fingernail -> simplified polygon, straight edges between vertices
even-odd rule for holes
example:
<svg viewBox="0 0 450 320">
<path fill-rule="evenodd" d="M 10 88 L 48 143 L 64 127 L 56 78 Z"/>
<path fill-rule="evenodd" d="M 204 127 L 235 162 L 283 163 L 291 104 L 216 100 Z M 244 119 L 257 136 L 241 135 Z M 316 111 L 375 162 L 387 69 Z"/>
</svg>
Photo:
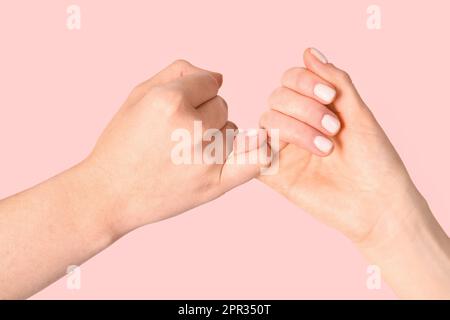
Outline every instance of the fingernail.
<svg viewBox="0 0 450 320">
<path fill-rule="evenodd" d="M 215 72 L 211 72 L 211 73 L 217 82 L 219 86 L 221 86 L 223 82 L 223 75 L 219 73 Z"/>
<path fill-rule="evenodd" d="M 328 139 L 322 136 L 318 136 L 314 138 L 314 143 L 317 148 L 318 149 L 322 152 L 325 153 L 329 153 L 333 146 L 333 143 Z"/>
<path fill-rule="evenodd" d="M 311 54 L 315 57 L 321 62 L 325 64 L 329 62 L 328 61 L 324 54 L 323 54 L 318 50 L 314 48 L 310 48 L 310 50 Z"/>
<path fill-rule="evenodd" d="M 336 134 L 339 131 L 340 127 L 340 123 L 338 119 L 333 116 L 326 114 L 325 114 L 322 119 L 321 121 L 322 127 L 330 133 L 332 134 Z"/>
<path fill-rule="evenodd" d="M 317 84 L 316 84 L 313 91 L 314 91 L 314 95 L 321 99 L 327 103 L 331 103 L 334 99 L 336 95 L 336 91 L 332 88 L 320 83 L 319 83 Z"/>
</svg>

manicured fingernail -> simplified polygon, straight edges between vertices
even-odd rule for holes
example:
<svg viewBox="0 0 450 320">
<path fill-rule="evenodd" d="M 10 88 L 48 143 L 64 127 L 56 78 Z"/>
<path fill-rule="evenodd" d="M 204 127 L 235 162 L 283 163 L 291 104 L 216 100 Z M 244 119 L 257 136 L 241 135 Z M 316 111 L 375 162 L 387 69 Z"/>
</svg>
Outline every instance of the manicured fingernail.
<svg viewBox="0 0 450 320">
<path fill-rule="evenodd" d="M 339 131 L 340 127 L 340 123 L 338 119 L 333 116 L 326 114 L 325 114 L 322 119 L 321 121 L 322 127 L 330 133 L 332 134 L 336 134 Z"/>
<path fill-rule="evenodd" d="M 315 136 L 313 143 L 314 141 L 315 146 L 322 152 L 325 153 L 329 153 L 333 146 L 333 143 L 328 139 L 322 136 L 317 136 L 316 138 Z"/>
<path fill-rule="evenodd" d="M 329 62 L 328 61 L 324 54 L 323 54 L 318 50 L 314 48 L 310 48 L 310 50 L 311 54 L 315 57 L 321 62 L 325 64 Z"/>
<path fill-rule="evenodd" d="M 321 99 L 327 103 L 331 103 L 334 99 L 336 95 L 336 91 L 332 88 L 320 83 L 319 83 L 317 84 L 316 84 L 313 91 L 314 91 L 314 95 Z"/>
</svg>

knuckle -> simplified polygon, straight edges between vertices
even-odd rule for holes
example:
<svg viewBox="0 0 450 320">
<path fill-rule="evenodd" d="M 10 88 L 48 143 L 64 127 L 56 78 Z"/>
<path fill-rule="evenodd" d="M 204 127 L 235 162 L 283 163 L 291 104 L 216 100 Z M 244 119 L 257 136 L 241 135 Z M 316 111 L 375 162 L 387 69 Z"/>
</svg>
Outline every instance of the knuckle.
<svg viewBox="0 0 450 320">
<path fill-rule="evenodd" d="M 141 83 L 137 85 L 132 89 L 132 91 L 130 92 L 135 93 L 139 93 L 143 91 L 144 87 L 143 83 Z"/>
<path fill-rule="evenodd" d="M 174 87 L 167 87 L 162 90 L 161 98 L 169 104 L 177 104 L 181 103 L 184 99 L 185 97 L 183 91 L 178 88 Z"/>
<path fill-rule="evenodd" d="M 350 76 L 347 72 L 342 70 L 338 70 L 337 73 L 337 78 L 340 82 L 345 83 L 351 83 L 352 81 Z"/>
<path fill-rule="evenodd" d="M 228 105 L 226 101 L 223 97 L 219 96 L 217 96 L 218 101 L 219 105 L 223 108 L 226 113 L 228 113 Z"/>
<path fill-rule="evenodd" d="M 313 123 L 317 121 L 321 121 L 323 115 L 327 113 L 327 108 L 322 106 L 323 105 L 319 104 L 317 105 L 305 105 L 299 112 L 300 116 L 304 119 L 304 122 L 309 123 Z M 316 120 L 319 119 L 321 120 Z"/>
<path fill-rule="evenodd" d="M 264 112 L 263 113 L 260 117 L 259 122 L 259 126 L 262 127 L 266 127 L 271 114 L 270 110 Z"/>
<path fill-rule="evenodd" d="M 193 65 L 186 60 L 182 59 L 178 59 L 174 61 L 173 61 L 171 65 L 171 68 L 173 68 L 176 70 L 177 70 L 182 74 L 187 70 L 192 67 L 192 66 Z"/>
<path fill-rule="evenodd" d="M 273 92 L 269 95 L 268 102 L 271 107 L 276 101 L 277 101 L 281 100 L 286 94 L 286 88 L 280 86 L 272 91 Z"/>
<path fill-rule="evenodd" d="M 144 85 L 144 83 L 140 83 L 133 88 L 132 89 L 129 95 L 132 98 L 136 98 L 145 95 L 146 91 L 146 89 Z"/>
<path fill-rule="evenodd" d="M 151 89 L 147 94 L 148 97 L 151 101 L 152 107 L 159 108 L 169 113 L 173 113 L 178 110 L 184 105 L 185 98 L 183 93 L 180 89 L 173 87 L 169 87 L 165 86 L 165 87 L 156 86 Z"/>
<path fill-rule="evenodd" d="M 302 78 L 304 74 L 306 71 L 306 69 L 302 67 L 293 67 L 287 70 L 286 70 L 282 77 L 282 82 L 287 82 L 287 81 L 291 82 L 292 80 L 297 81 L 298 81 L 298 79 Z"/>
</svg>

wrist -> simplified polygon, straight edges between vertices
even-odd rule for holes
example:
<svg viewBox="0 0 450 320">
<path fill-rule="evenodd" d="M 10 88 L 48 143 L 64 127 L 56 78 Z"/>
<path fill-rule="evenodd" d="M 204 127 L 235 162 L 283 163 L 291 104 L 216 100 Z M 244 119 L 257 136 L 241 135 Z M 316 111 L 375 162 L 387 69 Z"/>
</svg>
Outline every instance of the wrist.
<svg viewBox="0 0 450 320">
<path fill-rule="evenodd" d="M 373 227 L 369 235 L 360 241 L 355 243 L 361 251 L 380 255 L 388 255 L 398 249 L 397 244 L 408 243 L 413 243 L 417 238 L 432 234 L 436 227 L 436 222 L 425 200 L 421 198 L 414 201 L 397 205 L 389 210 L 383 209 L 383 213 L 379 213 L 379 219 Z"/>
<path fill-rule="evenodd" d="M 66 203 L 66 206 L 71 213 L 71 222 L 75 231 L 79 233 L 81 238 L 85 239 L 90 245 L 92 251 L 99 251 L 108 246 L 123 235 L 115 228 L 114 219 L 117 210 L 112 192 L 106 180 L 97 169 L 90 165 L 88 161 L 83 161 L 56 177 L 60 185 L 60 190 L 64 193 L 62 197 Z"/>
<path fill-rule="evenodd" d="M 385 213 L 375 227 L 370 237 L 356 245 L 367 259 L 380 267 L 383 278 L 401 298 L 450 298 L 450 242 L 448 237 L 434 217 L 423 197 L 417 192 L 406 202 L 397 205 L 393 211 Z"/>
<path fill-rule="evenodd" d="M 428 226 L 427 222 L 433 217 L 426 201 L 411 182 L 411 185 L 401 188 L 402 192 L 391 198 L 390 202 L 386 196 L 381 196 L 380 204 L 371 207 L 366 210 L 367 215 L 377 217 L 369 232 L 361 239 L 356 242 L 356 245 L 363 250 L 375 250 L 379 251 L 388 250 L 392 245 L 397 240 L 416 236 L 417 232 Z"/>
</svg>

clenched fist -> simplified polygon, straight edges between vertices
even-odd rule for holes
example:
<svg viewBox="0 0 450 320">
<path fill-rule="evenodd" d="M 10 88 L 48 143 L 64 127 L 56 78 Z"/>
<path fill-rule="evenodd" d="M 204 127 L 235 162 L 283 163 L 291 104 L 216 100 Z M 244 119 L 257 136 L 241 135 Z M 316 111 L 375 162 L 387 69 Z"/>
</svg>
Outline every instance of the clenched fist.
<svg viewBox="0 0 450 320">
<path fill-rule="evenodd" d="M 185 61 L 176 61 L 149 80 L 137 86 L 98 140 L 96 147 L 83 165 L 88 166 L 90 171 L 95 172 L 96 178 L 104 182 L 104 194 L 115 205 L 108 218 L 115 233 L 122 234 L 139 226 L 176 215 L 219 196 L 228 190 L 254 177 L 259 174 L 259 165 L 250 163 L 244 164 L 226 160 L 233 149 L 233 135 L 228 134 L 237 127 L 228 120 L 228 108 L 224 99 L 217 95 L 223 79 L 220 74 L 200 69 Z M 190 133 L 191 144 L 181 149 L 192 149 L 192 162 L 180 163 L 174 160 L 174 152 L 176 145 L 174 138 L 180 130 Z M 195 150 L 207 150 L 210 143 L 216 146 L 214 161 L 195 161 Z M 202 132 L 200 136 L 193 131 L 200 123 Z M 215 130 L 221 133 L 215 135 Z"/>
</svg>

